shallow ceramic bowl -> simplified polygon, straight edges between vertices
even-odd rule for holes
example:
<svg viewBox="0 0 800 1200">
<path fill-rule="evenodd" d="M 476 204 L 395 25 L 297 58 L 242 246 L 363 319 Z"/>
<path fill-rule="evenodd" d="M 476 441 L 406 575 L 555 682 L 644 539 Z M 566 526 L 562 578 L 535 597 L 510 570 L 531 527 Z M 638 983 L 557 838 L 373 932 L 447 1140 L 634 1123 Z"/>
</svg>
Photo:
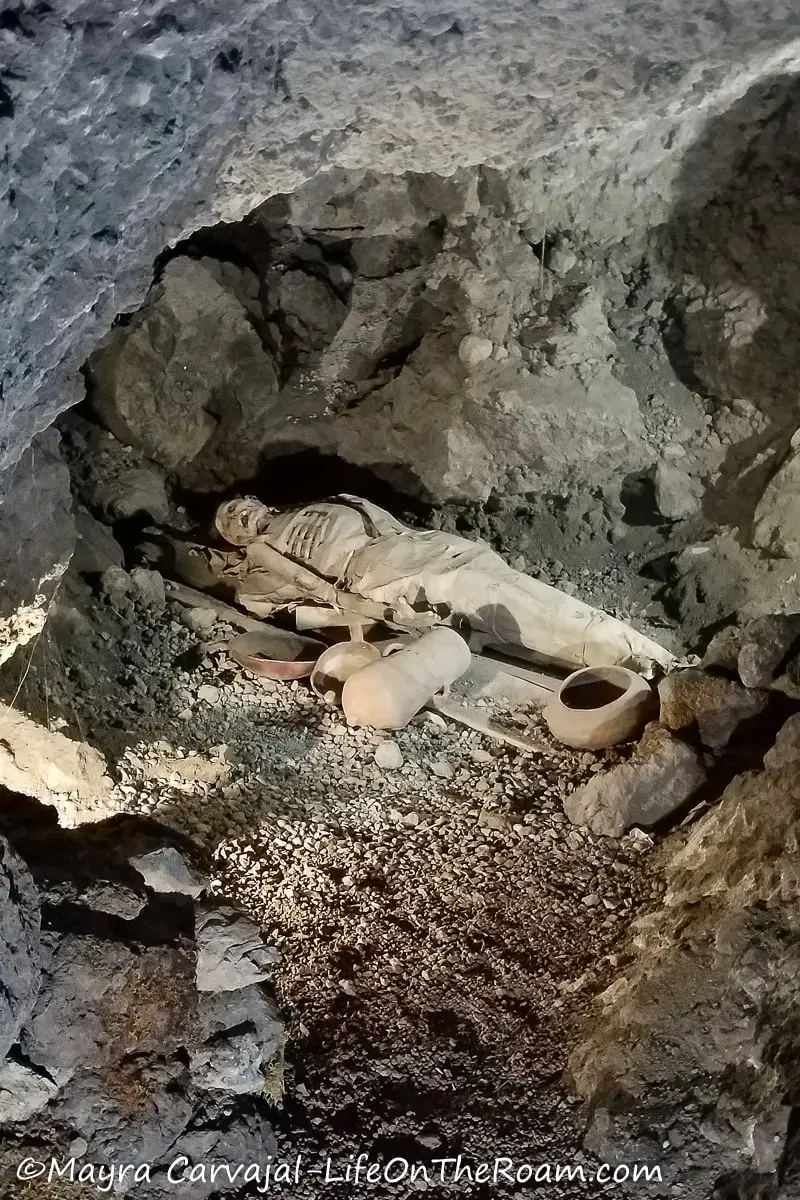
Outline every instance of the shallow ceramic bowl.
<svg viewBox="0 0 800 1200">
<path fill-rule="evenodd" d="M 265 629 L 240 635 L 232 639 L 228 646 L 229 655 L 241 666 L 252 673 L 274 680 L 291 680 L 309 677 L 318 659 L 325 649 L 325 644 L 317 640 L 279 629 Z"/>
</svg>

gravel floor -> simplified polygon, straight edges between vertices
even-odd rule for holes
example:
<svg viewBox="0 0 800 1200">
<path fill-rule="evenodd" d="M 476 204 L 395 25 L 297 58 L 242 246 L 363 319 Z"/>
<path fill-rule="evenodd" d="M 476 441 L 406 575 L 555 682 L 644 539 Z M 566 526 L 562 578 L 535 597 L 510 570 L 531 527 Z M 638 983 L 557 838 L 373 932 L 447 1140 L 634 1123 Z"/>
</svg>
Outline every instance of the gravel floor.
<svg viewBox="0 0 800 1200">
<path fill-rule="evenodd" d="M 17 703 L 54 720 L 108 753 L 117 782 L 107 809 L 151 814 L 198 839 L 211 858 L 213 888 L 235 898 L 283 949 L 276 983 L 290 1026 L 285 1108 L 277 1117 L 287 1153 L 304 1152 L 312 1163 L 366 1152 L 423 1163 L 460 1153 L 477 1164 L 505 1155 L 534 1164 L 591 1162 L 580 1153 L 581 1119 L 562 1082 L 566 1062 L 592 995 L 614 977 L 632 917 L 659 896 L 651 842 L 645 836 L 605 842 L 571 826 L 562 813 L 562 798 L 596 768 L 600 758 L 557 747 L 535 713 L 522 722 L 542 749 L 528 755 L 429 717 L 391 737 L 349 729 L 302 684 L 282 685 L 247 678 L 216 648 L 231 631 L 219 624 L 197 636 L 170 609 L 159 614 L 138 603 L 82 596 L 78 604 L 61 606 L 38 656 L 34 654 Z M 448 1188 L 403 1182 L 369 1188 L 374 1195 L 453 1194 Z M 293 1189 L 295 1195 L 353 1195 L 353 1186 L 315 1178 Z M 601 1185 L 575 1181 L 547 1187 L 554 1196 L 600 1195 Z M 403 766 L 389 770 L 378 765 L 387 741 L 399 748 Z M 471 1196 L 509 1193 L 503 1182 L 465 1187 Z M 1 687 L 8 693 L 15 679 L 7 672 Z"/>
</svg>

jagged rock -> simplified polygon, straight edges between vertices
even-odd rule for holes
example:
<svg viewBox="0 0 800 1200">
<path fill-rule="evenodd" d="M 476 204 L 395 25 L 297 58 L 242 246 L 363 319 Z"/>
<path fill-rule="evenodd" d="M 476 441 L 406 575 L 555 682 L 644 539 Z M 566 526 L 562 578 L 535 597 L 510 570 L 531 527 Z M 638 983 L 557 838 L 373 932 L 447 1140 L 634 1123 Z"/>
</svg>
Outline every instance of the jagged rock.
<svg viewBox="0 0 800 1200">
<path fill-rule="evenodd" d="M 127 920 L 133 920 L 143 911 L 147 902 L 145 897 L 119 883 L 96 882 L 91 884 L 80 893 L 77 898 L 78 903 L 97 912 Z"/>
<path fill-rule="evenodd" d="M 157 1030 L 173 1005 L 165 1006 L 166 990 L 178 996 L 180 977 L 176 968 L 172 981 L 162 976 L 160 989 L 150 1002 L 152 1012 L 147 1009 L 147 988 L 141 981 L 158 965 L 152 952 L 140 962 L 129 947 L 94 936 L 47 934 L 42 942 L 47 951 L 44 964 L 48 986 L 42 989 L 31 1017 L 21 1034 L 20 1043 L 26 1056 L 62 1086 L 78 1071 L 88 1066 L 92 1069 L 114 1062 L 125 1053 L 124 1043 L 128 1035 L 127 1021 L 131 1028 L 143 1028 L 146 1039 L 149 1023 Z M 163 966 L 177 968 L 178 962 L 166 959 Z M 143 1008 L 139 1017 L 133 1017 L 140 1002 Z M 163 1015 L 156 1010 L 160 1004 L 163 1008 Z"/>
<path fill-rule="evenodd" d="M 266 1072 L 274 1068 L 283 1046 L 283 1027 L 275 1005 L 259 986 L 255 984 L 235 991 L 202 994 L 198 1006 L 198 1045 L 191 1055 L 191 1072 L 194 1083 L 203 1090 L 222 1091 L 237 1094 L 264 1092 Z"/>
<path fill-rule="evenodd" d="M 153 467 L 132 467 L 112 478 L 98 483 L 95 494 L 94 501 L 111 521 L 125 520 L 142 515 L 149 516 L 157 525 L 168 522 L 170 511 L 169 501 L 166 490 L 164 475 Z"/>
<path fill-rule="evenodd" d="M 191 632 L 201 635 L 209 633 L 218 620 L 216 612 L 208 608 L 183 608 L 179 614 L 179 619 Z"/>
<path fill-rule="evenodd" d="M 800 614 L 773 615 L 757 618 L 746 625 L 742 633 L 738 661 L 739 674 L 745 686 L 753 688 L 770 688 L 782 691 L 795 698 L 800 698 Z"/>
<path fill-rule="evenodd" d="M 565 800 L 563 809 L 574 824 L 587 825 L 595 834 L 617 838 L 633 826 L 648 828 L 657 824 L 683 807 L 705 782 L 706 772 L 696 752 L 659 725 L 649 725 L 633 757 L 610 771 L 594 777 Z"/>
<path fill-rule="evenodd" d="M 93 357 L 94 403 L 100 418 L 119 439 L 142 449 L 147 456 L 191 483 L 204 468 L 225 484 L 253 473 L 277 381 L 273 363 L 240 300 L 224 288 L 205 262 L 183 257 L 170 261 L 148 305 L 129 326 L 116 332 L 108 346 Z"/>
<path fill-rule="evenodd" d="M 765 550 L 791 558 L 800 557 L 800 430 L 792 440 L 792 449 L 771 479 L 762 495 L 754 515 L 753 540 L 755 545 Z"/>
<path fill-rule="evenodd" d="M 130 574 L 122 566 L 110 566 L 101 574 L 100 587 L 103 594 L 115 608 L 123 608 L 130 597 L 132 590 L 132 583 Z"/>
<path fill-rule="evenodd" d="M 187 865 L 182 855 L 173 847 L 163 847 L 129 859 L 130 864 L 141 874 L 147 887 L 158 893 L 174 893 L 196 897 L 204 890 L 204 882 Z"/>
<path fill-rule="evenodd" d="M 43 802 L 61 805 L 72 795 L 76 795 L 85 803 L 90 805 L 109 793 L 111 783 L 103 756 L 91 746 L 73 741 L 60 733 L 51 731 L 16 712 L 9 710 L 4 714 L 2 737 L 0 744 L 0 784 L 12 791 L 35 797 Z"/>
<path fill-rule="evenodd" d="M 332 421 L 328 431 L 331 448 L 347 461 L 394 473 L 388 476 L 411 481 L 407 486 L 440 502 L 488 499 L 502 478 L 515 477 L 520 489 L 542 493 L 576 489 L 591 476 L 592 486 L 645 463 L 642 418 L 635 392 L 617 380 L 611 369 L 611 350 L 600 333 L 578 322 L 574 331 L 566 331 L 560 342 L 560 363 L 546 371 L 521 371 L 517 359 L 486 359 L 480 371 L 463 379 L 464 370 L 448 332 L 442 329 L 427 335 L 402 372 L 383 387 L 374 399 Z M 581 360 L 588 348 L 597 358 L 589 368 Z"/>
<path fill-rule="evenodd" d="M 35 1071 L 24 1064 L 8 1058 L 0 1067 L 0 1125 L 25 1121 L 45 1107 L 58 1090 L 57 1085 L 45 1075 Z"/>
<path fill-rule="evenodd" d="M 719 750 L 727 746 L 739 726 L 763 712 L 769 702 L 769 692 L 747 689 L 735 681 L 697 669 L 689 669 L 674 672 L 660 681 L 658 688 L 660 703 L 660 722 L 673 733 L 698 737 L 702 745 L 710 749 Z"/>
<path fill-rule="evenodd" d="M 701 667 L 705 670 L 711 670 L 715 668 L 733 673 L 737 671 L 738 663 L 740 631 L 734 627 L 726 627 L 716 633 L 711 639 L 701 660 Z"/>
<path fill-rule="evenodd" d="M 19 646 L 25 646 L 42 631 L 48 607 L 59 581 L 69 565 L 75 538 L 68 470 L 60 455 L 58 435 L 54 429 L 36 438 L 14 468 L 0 478 L 0 560 L 4 564 L 0 573 L 0 663 L 5 662 Z M 3 424 L 0 446 L 7 445 L 7 429 Z"/>
<path fill-rule="evenodd" d="M 157 615 L 163 614 L 166 607 L 166 596 L 164 580 L 161 574 L 157 571 L 139 567 L 131 571 L 130 577 L 133 590 L 140 603 Z"/>
<path fill-rule="evenodd" d="M 222 1175 L 212 1176 L 210 1168 L 214 1163 L 229 1163 L 234 1171 L 237 1164 L 264 1163 L 278 1157 L 276 1140 L 269 1119 L 263 1112 L 237 1108 L 229 1115 L 224 1111 L 214 1120 L 205 1120 L 185 1132 L 180 1138 L 180 1154 L 187 1157 L 192 1164 L 207 1164 L 203 1179 L 192 1178 L 191 1187 L 192 1200 L 203 1200 L 207 1197 L 216 1196 L 222 1190 L 236 1194 L 242 1192 L 235 1179 L 230 1189 L 226 1187 L 227 1180 Z M 167 1184 L 162 1190 L 155 1193 L 156 1200 L 168 1200 L 176 1194 L 176 1184 Z"/>
<path fill-rule="evenodd" d="M 77 538 L 73 557 L 70 565 L 72 570 L 89 575 L 100 575 L 106 570 L 113 567 L 122 568 L 124 563 L 124 552 L 108 528 L 86 511 L 78 511 L 75 515 L 75 526 Z"/>
<path fill-rule="evenodd" d="M 279 951 L 265 944 L 256 925 L 242 914 L 231 908 L 201 906 L 198 911 L 196 928 L 197 956 L 196 975 L 198 989 L 202 992 L 222 992 L 236 990 L 269 978 L 276 963 L 280 961 Z"/>
<path fill-rule="evenodd" d="M 186 1067 L 176 1055 L 178 1047 L 163 1055 L 144 1053 L 139 1056 L 136 1032 L 128 1039 L 132 1049 L 130 1058 L 108 1062 L 100 1058 L 100 1070 L 77 1073 L 62 1087 L 59 1097 L 50 1103 L 49 1117 L 76 1131 L 88 1142 L 94 1162 L 168 1164 L 172 1158 L 183 1134 L 195 1116 L 197 1100 L 186 1092 Z M 143 1193 L 150 1200 L 158 1192 L 149 1190 Z M 132 1029 L 136 1031 L 135 1016 L 131 1014 Z"/>
<path fill-rule="evenodd" d="M 690 518 L 699 512 L 703 490 L 701 483 L 684 469 L 669 461 L 663 461 L 658 464 L 655 477 L 655 497 L 658 510 L 667 520 L 678 521 Z"/>
<path fill-rule="evenodd" d="M 771 771 L 785 771 L 790 778 L 792 772 L 800 770 L 800 714 L 796 714 L 787 720 L 781 729 L 771 749 L 764 756 L 764 767 Z"/>
<path fill-rule="evenodd" d="M 773 686 L 776 691 L 780 692 L 794 700 L 800 700 L 800 649 L 797 649 L 787 663 L 784 671 L 774 682 Z"/>
<path fill-rule="evenodd" d="M 15 1042 L 21 1026 L 33 1007 L 40 982 L 40 903 L 35 884 L 25 864 L 4 838 L 0 837 L 0 1055 L 5 1056 L 11 1045 Z"/>
<path fill-rule="evenodd" d="M 547 256 L 547 269 L 559 277 L 565 277 L 578 263 L 578 257 L 569 247 L 568 243 L 557 243 L 549 252 Z"/>
<path fill-rule="evenodd" d="M 286 326 L 302 345 L 311 350 L 320 350 L 331 342 L 346 316 L 347 308 L 330 284 L 318 275 L 304 270 L 294 269 L 281 273 L 276 299 L 281 316 Z"/>
</svg>

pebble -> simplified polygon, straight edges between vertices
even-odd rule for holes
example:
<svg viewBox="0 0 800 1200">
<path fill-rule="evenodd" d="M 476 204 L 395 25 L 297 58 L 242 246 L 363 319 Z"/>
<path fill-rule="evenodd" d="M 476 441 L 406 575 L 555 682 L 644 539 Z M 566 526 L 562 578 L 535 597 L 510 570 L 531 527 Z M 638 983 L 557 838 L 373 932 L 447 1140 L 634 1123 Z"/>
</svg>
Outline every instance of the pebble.
<svg viewBox="0 0 800 1200">
<path fill-rule="evenodd" d="M 451 779 L 454 774 L 454 769 L 450 763 L 443 759 L 439 759 L 432 763 L 430 768 L 433 774 L 440 778 L 447 779 Z"/>
<path fill-rule="evenodd" d="M 198 700 L 213 706 L 217 704 L 220 696 L 220 688 L 206 684 L 199 687 L 197 693 Z"/>
<path fill-rule="evenodd" d="M 179 618 L 182 624 L 192 632 L 199 634 L 207 633 L 217 624 L 217 616 L 213 610 L 204 608 L 189 608 L 181 610 Z"/>
<path fill-rule="evenodd" d="M 493 349 L 493 343 L 487 338 L 474 334 L 469 334 L 462 339 L 458 348 L 458 354 L 461 361 L 466 367 L 474 367 L 491 356 Z"/>
<path fill-rule="evenodd" d="M 377 766 L 383 770 L 397 770 L 403 766 L 404 760 L 402 752 L 398 744 L 393 741 L 383 741 L 375 748 L 374 759 Z"/>
</svg>

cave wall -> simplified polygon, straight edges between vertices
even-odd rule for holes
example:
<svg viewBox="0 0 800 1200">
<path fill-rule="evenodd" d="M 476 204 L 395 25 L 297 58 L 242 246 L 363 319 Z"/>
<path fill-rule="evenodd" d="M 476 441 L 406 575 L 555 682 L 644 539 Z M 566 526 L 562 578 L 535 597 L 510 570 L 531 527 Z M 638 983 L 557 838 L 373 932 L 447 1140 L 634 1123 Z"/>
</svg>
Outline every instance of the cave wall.
<svg viewBox="0 0 800 1200">
<path fill-rule="evenodd" d="M 597 999 L 593 1028 L 571 1059 L 572 1074 L 593 1115 L 586 1144 L 608 1161 L 648 1161 L 663 1164 L 663 1188 L 655 1187 L 652 1194 L 728 1197 L 792 1196 L 797 1194 L 798 1034 L 797 977 L 798 931 L 798 826 L 800 719 L 796 714 L 787 720 L 759 770 L 736 776 L 716 805 L 686 832 L 684 843 L 665 853 L 666 885 L 664 904 L 632 927 L 636 955 L 623 974 Z"/>
<path fill-rule="evenodd" d="M 692 4 L 661 0 L 657 4 L 508 0 L 500 6 L 407 0 L 399 5 L 237 0 L 233 3 L 105 4 L 22 2 L 0 12 L 0 118 L 5 184 L 0 206 L 5 268 L 0 308 L 3 348 L 0 493 L 7 496 L 15 481 L 13 470 L 32 439 L 83 394 L 79 367 L 118 314 L 138 307 L 151 277 L 153 260 L 165 246 L 213 221 L 238 219 L 270 195 L 290 193 L 320 174 L 378 168 L 387 175 L 409 170 L 441 174 L 480 163 L 509 180 L 498 200 L 537 221 L 568 219 L 610 234 L 664 214 L 683 150 L 709 115 L 733 102 L 758 76 L 797 64 L 800 17 L 792 5 L 731 0 Z M 16 538 L 39 544 L 34 532 L 15 532 L 3 547 L 7 568 L 0 610 L 7 615 L 40 594 L 55 565 L 46 538 L 24 577 L 14 570 Z M 53 481 L 39 499 L 36 520 L 54 526 L 68 507 L 65 482 Z"/>
</svg>

